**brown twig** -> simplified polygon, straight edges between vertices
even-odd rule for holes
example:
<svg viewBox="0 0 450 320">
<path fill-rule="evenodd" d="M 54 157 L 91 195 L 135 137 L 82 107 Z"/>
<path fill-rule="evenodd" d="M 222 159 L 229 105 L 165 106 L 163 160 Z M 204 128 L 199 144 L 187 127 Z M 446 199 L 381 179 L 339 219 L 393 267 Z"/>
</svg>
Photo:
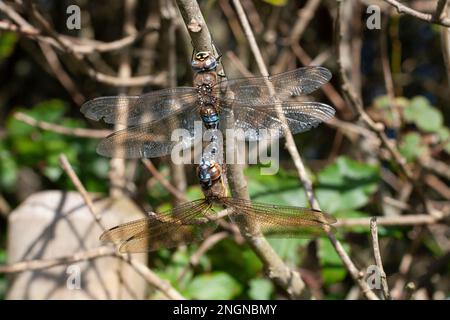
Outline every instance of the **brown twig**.
<svg viewBox="0 0 450 320">
<path fill-rule="evenodd" d="M 78 54 L 89 54 L 97 52 L 101 53 L 117 51 L 130 46 L 150 33 L 159 31 L 159 26 L 155 25 L 149 25 L 137 33 L 120 39 L 109 42 L 104 42 L 96 40 L 77 38 L 60 34 L 57 34 L 57 37 L 72 47 L 74 52 Z M 53 38 L 45 36 L 41 30 L 30 24 L 17 13 L 13 8 L 2 1 L 0 4 L 0 11 L 2 11 L 13 20 L 12 21 L 2 20 L 0 22 L 0 29 L 15 32 L 35 40 L 39 40 L 52 46 L 57 50 L 64 51 L 64 48 Z"/>
<path fill-rule="evenodd" d="M 439 0 L 437 4 L 435 13 L 431 14 L 423 13 L 413 9 L 401 3 L 396 0 L 383 0 L 386 2 L 395 8 L 396 8 L 399 13 L 404 13 L 424 21 L 429 22 L 447 27 L 450 27 L 450 18 L 442 17 L 441 15 L 446 3 L 446 0 Z"/>
<path fill-rule="evenodd" d="M 174 196 L 179 200 L 183 201 L 187 201 L 187 199 L 185 195 L 176 188 L 166 179 L 162 176 L 153 164 L 149 159 L 141 159 L 141 160 L 144 165 L 148 170 L 154 176 L 156 180 L 162 184 L 164 188 L 165 188 Z"/>
<path fill-rule="evenodd" d="M 312 182 L 308 176 L 302 160 L 299 153 L 292 136 L 292 133 L 285 127 L 286 146 L 293 160 L 298 172 L 301 182 L 304 187 L 306 196 L 313 209 L 320 210 L 319 204 L 313 193 Z M 360 271 L 355 266 L 345 251 L 342 245 L 335 237 L 332 233 L 328 233 L 329 238 L 338 254 L 352 276 L 359 285 L 366 296 L 370 299 L 377 299 L 376 295 L 368 287 L 362 278 Z M 268 76 L 268 72 L 251 29 L 239 0 L 233 0 L 236 9 L 245 33 L 249 42 L 252 51 L 260 71 L 263 76 Z M 283 122 L 284 115 L 280 111 L 278 115 Z"/>
<path fill-rule="evenodd" d="M 370 226 L 372 238 L 372 243 L 373 251 L 377 267 L 381 277 L 381 283 L 383 291 L 384 298 L 390 300 L 390 295 L 387 280 L 386 274 L 383 267 L 380 250 L 379 245 L 378 237 L 377 220 L 374 216 L 370 221 Z"/>
<path fill-rule="evenodd" d="M 52 28 L 50 24 L 39 12 L 35 4 L 30 4 L 30 7 L 24 6 L 23 8 L 29 11 L 41 27 L 41 31 L 37 29 L 18 14 L 12 7 L 1 1 L 0 4 L 0 11 L 4 12 L 12 21 L 18 27 L 11 27 L 11 24 L 6 23 L 0 24 L 0 26 L 7 27 L 14 31 L 13 28 L 18 32 L 25 30 L 27 35 L 32 35 L 37 39 L 51 45 L 59 47 L 61 51 L 69 54 L 79 62 L 86 74 L 96 81 L 113 86 L 142 86 L 151 84 L 158 85 L 164 85 L 166 81 L 166 74 L 163 72 L 153 76 L 149 75 L 143 76 L 131 77 L 123 79 L 115 76 L 105 74 L 97 70 L 85 55 L 75 50 L 75 46 L 76 40 L 68 41 L 69 38 L 59 34 Z M 37 37 L 38 34 L 42 34 L 42 36 Z"/>
<path fill-rule="evenodd" d="M 440 222 L 446 215 L 439 217 L 426 214 L 411 214 L 407 215 L 388 217 L 383 216 L 381 217 L 377 217 L 377 221 L 378 225 L 385 226 L 408 226 L 430 224 L 434 224 Z M 347 218 L 343 219 L 339 219 L 335 226 L 339 228 L 345 227 L 362 226 L 369 226 L 371 218 Z"/>
<path fill-rule="evenodd" d="M 137 272 L 152 286 L 159 290 L 169 298 L 174 300 L 185 299 L 182 295 L 167 282 L 161 279 L 146 266 L 127 255 L 120 255 L 116 249 L 114 255 L 126 262 Z M 93 217 L 98 225 L 104 230 L 106 230 L 106 228 L 102 222 L 101 217 L 96 210 L 92 200 L 76 174 L 70 164 L 67 158 L 62 154 L 60 157 L 60 162 L 63 169 L 69 177 L 77 190 L 80 194 Z"/>
<path fill-rule="evenodd" d="M 23 122 L 31 126 L 50 131 L 60 134 L 71 136 L 86 138 L 104 138 L 113 131 L 109 130 L 102 130 L 79 128 L 72 128 L 59 125 L 48 122 L 35 119 L 22 112 L 16 112 L 13 116 L 18 120 Z"/>
<path fill-rule="evenodd" d="M 0 273 L 15 273 L 28 271 L 45 269 L 55 267 L 55 266 L 72 264 L 78 262 L 90 260 L 106 256 L 115 256 L 115 249 L 111 247 L 102 246 L 100 247 L 83 251 L 67 256 L 51 259 L 40 259 L 25 261 L 18 262 L 11 265 L 0 265 Z"/>
<path fill-rule="evenodd" d="M 161 16 L 167 20 L 167 29 L 168 51 L 167 56 L 168 78 L 169 87 L 173 88 L 177 86 L 177 54 L 176 47 L 177 41 L 176 32 L 179 26 L 178 19 L 177 21 L 178 14 L 174 0 L 170 0 L 166 1 L 161 1 Z M 178 194 L 178 197 L 175 193 L 171 192 L 174 196 L 173 201 L 175 205 L 179 204 L 184 201 L 184 193 L 187 187 L 185 168 L 184 164 L 178 164 L 171 161 L 170 163 L 172 184 L 171 185 Z M 170 128 L 171 130 L 176 128 Z M 183 195 L 183 197 L 179 196 Z"/>
<path fill-rule="evenodd" d="M 261 236 L 252 236 L 245 232 L 243 234 L 250 245 L 262 261 L 268 271 L 269 277 L 287 291 L 290 296 L 297 297 L 302 296 L 305 287 L 304 283 L 299 274 L 295 271 L 290 269 L 280 258 L 269 244 L 265 238 Z M 208 28 L 204 20 L 198 4 L 195 0 L 177 0 L 177 4 L 182 14 L 185 23 L 191 36 L 193 46 L 196 51 L 207 51 L 215 53 Z M 246 188 L 245 178 L 243 174 L 242 169 L 239 165 L 229 165 L 227 168 L 227 174 L 232 194 L 241 198 L 248 198 L 248 192 Z"/>
</svg>

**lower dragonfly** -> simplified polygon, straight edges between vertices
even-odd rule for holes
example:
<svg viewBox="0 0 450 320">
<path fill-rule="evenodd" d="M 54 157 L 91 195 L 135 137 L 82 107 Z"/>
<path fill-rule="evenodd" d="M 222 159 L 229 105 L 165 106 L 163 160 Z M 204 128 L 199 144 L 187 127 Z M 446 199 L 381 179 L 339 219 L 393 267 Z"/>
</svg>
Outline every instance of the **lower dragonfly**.
<svg viewBox="0 0 450 320">
<path fill-rule="evenodd" d="M 265 204 L 237 198 L 227 197 L 227 193 L 222 176 L 222 167 L 216 162 L 203 160 L 197 171 L 203 193 L 205 198 L 185 203 L 158 215 L 152 214 L 145 218 L 123 224 L 106 231 L 101 235 L 100 240 L 107 242 L 112 242 L 119 245 L 119 251 L 123 253 L 132 253 L 154 251 L 163 248 L 169 248 L 202 240 L 208 234 L 212 233 L 217 225 L 213 218 L 218 216 L 214 209 L 214 205 L 230 209 L 232 213 L 228 216 L 233 223 L 243 223 L 244 219 L 250 226 L 259 226 L 248 232 L 260 232 L 268 236 L 284 238 L 289 237 L 311 237 L 320 236 L 332 229 L 332 225 L 337 220 L 332 216 L 323 212 L 306 208 Z"/>
</svg>

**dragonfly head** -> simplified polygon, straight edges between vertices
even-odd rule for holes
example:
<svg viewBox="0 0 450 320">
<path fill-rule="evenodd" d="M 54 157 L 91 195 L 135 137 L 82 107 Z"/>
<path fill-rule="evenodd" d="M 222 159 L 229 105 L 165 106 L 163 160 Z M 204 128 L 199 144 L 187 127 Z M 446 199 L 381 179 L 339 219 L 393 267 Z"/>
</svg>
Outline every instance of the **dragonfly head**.
<svg viewBox="0 0 450 320">
<path fill-rule="evenodd" d="M 191 63 L 192 69 L 197 72 L 201 72 L 210 71 L 215 69 L 217 65 L 217 61 L 209 52 L 205 51 L 201 51 L 201 52 L 196 53 Z"/>
</svg>

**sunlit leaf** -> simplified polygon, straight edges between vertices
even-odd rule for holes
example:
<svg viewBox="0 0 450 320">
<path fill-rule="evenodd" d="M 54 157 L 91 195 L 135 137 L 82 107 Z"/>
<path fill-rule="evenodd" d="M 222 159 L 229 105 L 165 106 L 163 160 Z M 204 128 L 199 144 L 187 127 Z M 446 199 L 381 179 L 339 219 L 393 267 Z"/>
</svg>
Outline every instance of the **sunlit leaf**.
<svg viewBox="0 0 450 320">
<path fill-rule="evenodd" d="M 422 155 L 427 149 L 423 142 L 421 137 L 418 133 L 414 132 L 406 134 L 403 138 L 403 141 L 401 142 L 399 150 L 402 155 L 409 161 L 413 161 L 418 157 Z"/>
<path fill-rule="evenodd" d="M 262 278 L 256 278 L 251 280 L 249 284 L 250 286 L 248 293 L 248 294 L 251 299 L 258 300 L 266 300 L 270 299 L 273 293 L 274 289 L 273 283 L 270 281 L 266 279 Z"/>
<path fill-rule="evenodd" d="M 262 0 L 265 2 L 274 6 L 280 6 L 278 7 L 285 6 L 288 2 L 288 0 Z"/>
<path fill-rule="evenodd" d="M 413 98 L 410 103 L 408 107 L 404 109 L 404 115 L 405 119 L 409 122 L 415 123 L 417 127 L 423 131 L 428 132 L 438 132 L 443 124 L 443 117 L 440 111 L 436 108 L 430 105 L 429 101 L 423 97 L 419 96 Z"/>
<path fill-rule="evenodd" d="M 342 281 L 345 277 L 347 272 L 339 256 L 334 248 L 328 239 L 319 239 L 319 246 L 318 255 L 320 260 L 322 277 L 326 285 Z M 344 250 L 349 254 L 349 246 L 344 243 L 343 246 Z"/>
<path fill-rule="evenodd" d="M 12 52 L 17 41 L 17 36 L 15 33 L 11 32 L 2 32 L 0 35 L 0 59 L 3 59 L 9 57 Z"/>
<path fill-rule="evenodd" d="M 376 191 L 379 177 L 379 170 L 377 166 L 357 162 L 346 157 L 339 157 L 336 162 L 325 167 L 318 175 L 318 185 L 316 189 L 316 196 L 318 197 L 322 210 L 332 213 L 339 211 L 355 209 L 361 208 L 368 203 L 371 195 Z"/>
<path fill-rule="evenodd" d="M 232 277 L 228 274 L 223 272 L 215 272 L 213 273 L 200 275 L 194 278 L 188 286 L 184 293 L 191 298 L 196 299 L 204 300 L 205 299 L 215 299 L 213 300 L 222 299 L 231 299 L 237 296 L 241 293 L 242 289 L 241 285 Z"/>
</svg>

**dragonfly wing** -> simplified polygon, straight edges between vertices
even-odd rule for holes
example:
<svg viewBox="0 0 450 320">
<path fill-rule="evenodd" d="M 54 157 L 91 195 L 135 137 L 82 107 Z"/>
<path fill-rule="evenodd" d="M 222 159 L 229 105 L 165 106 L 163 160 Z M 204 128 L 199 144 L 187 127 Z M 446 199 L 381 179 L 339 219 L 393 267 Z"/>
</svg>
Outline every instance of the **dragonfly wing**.
<svg viewBox="0 0 450 320">
<path fill-rule="evenodd" d="M 274 205 L 255 202 L 247 200 L 227 197 L 220 200 L 226 207 L 233 208 L 234 212 L 231 216 L 232 220 L 238 223 L 255 223 L 259 226 L 259 230 L 266 235 L 276 237 L 291 237 L 306 238 L 323 235 L 325 234 L 327 228 L 332 228 L 331 224 L 335 223 L 336 219 L 332 216 L 323 212 L 311 209 L 298 207 Z"/>
<path fill-rule="evenodd" d="M 130 126 L 150 122 L 164 118 L 173 113 L 181 109 L 190 107 L 196 103 L 197 97 L 195 88 L 189 87 L 179 87 L 177 88 L 165 89 L 148 93 L 140 96 L 109 96 L 96 98 L 85 103 L 80 110 L 87 118 L 98 121 L 102 119 L 107 123 L 116 123 Z"/>
<path fill-rule="evenodd" d="M 104 156 L 120 158 L 150 158 L 163 156 L 171 153 L 174 146 L 179 146 L 181 151 L 192 146 L 194 139 L 195 121 L 199 121 L 198 125 L 200 129 L 202 125 L 199 115 L 198 108 L 193 106 L 181 110 L 161 120 L 134 126 L 113 133 L 102 140 L 97 147 L 97 152 Z M 174 141 L 172 141 L 172 134 L 174 133 Z M 178 131 L 174 132 L 176 128 Z"/>
<path fill-rule="evenodd" d="M 154 251 L 163 248 L 170 248 L 200 240 L 203 238 L 205 233 L 213 231 L 216 226 L 214 223 L 194 224 L 195 219 L 204 216 L 211 206 L 204 199 L 193 201 L 182 204 L 170 210 L 158 215 L 154 215 L 141 219 L 123 224 L 113 228 L 105 232 L 101 235 L 100 240 L 115 243 L 120 245 L 120 252 L 139 252 Z"/>
<path fill-rule="evenodd" d="M 283 122 L 278 116 L 277 107 L 273 104 L 268 105 L 250 106 L 238 104 L 233 107 L 234 123 L 236 129 L 242 129 L 245 139 L 251 141 L 269 139 L 282 138 L 285 134 Z M 315 127 L 322 122 L 325 122 L 334 116 L 335 110 L 330 106 L 326 104 L 318 102 L 304 102 L 290 101 L 288 102 L 280 102 L 279 105 L 286 119 L 286 123 L 292 133 L 294 134 L 303 132 Z M 230 113 L 230 109 L 223 109 L 225 114 Z"/>
<path fill-rule="evenodd" d="M 239 79 L 225 80 L 217 86 L 227 88 L 227 94 L 221 98 L 229 104 L 236 102 L 247 105 L 254 106 L 264 104 L 268 104 L 274 101 L 275 97 L 279 100 L 285 100 L 292 96 L 306 95 L 311 93 L 330 80 L 332 75 L 330 71 L 324 67 L 314 66 L 309 66 L 268 77 L 255 77 Z M 269 81 L 274 89 L 273 95 L 268 86 Z"/>
</svg>

